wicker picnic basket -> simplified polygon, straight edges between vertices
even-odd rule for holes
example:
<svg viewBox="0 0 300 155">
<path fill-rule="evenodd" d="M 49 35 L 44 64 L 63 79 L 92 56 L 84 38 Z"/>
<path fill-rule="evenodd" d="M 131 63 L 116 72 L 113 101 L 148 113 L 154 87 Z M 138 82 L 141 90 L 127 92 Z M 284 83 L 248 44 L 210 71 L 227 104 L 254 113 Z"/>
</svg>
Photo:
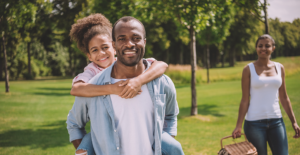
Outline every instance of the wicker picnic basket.
<svg viewBox="0 0 300 155">
<path fill-rule="evenodd" d="M 226 145 L 223 148 L 222 140 L 225 139 L 233 137 L 231 136 L 227 136 L 222 138 L 221 141 L 221 149 L 218 153 L 218 155 L 257 155 L 257 151 L 255 147 L 248 141 L 245 135 L 246 134 L 241 134 L 245 136 L 245 141 L 237 143 Z"/>
</svg>

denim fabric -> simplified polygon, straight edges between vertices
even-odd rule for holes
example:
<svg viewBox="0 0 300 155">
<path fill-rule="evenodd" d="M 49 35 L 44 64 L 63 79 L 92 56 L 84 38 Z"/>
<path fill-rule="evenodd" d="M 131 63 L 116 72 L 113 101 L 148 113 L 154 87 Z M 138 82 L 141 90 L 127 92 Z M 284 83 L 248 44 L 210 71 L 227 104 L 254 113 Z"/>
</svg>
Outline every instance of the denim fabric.
<svg viewBox="0 0 300 155">
<path fill-rule="evenodd" d="M 120 143 L 118 134 L 115 127 L 114 111 L 111 100 L 109 95 L 103 95 L 105 96 L 91 97 L 76 97 L 74 104 L 68 115 L 67 122 L 67 127 L 70 137 L 70 141 L 83 138 L 86 133 L 85 126 L 88 121 L 91 121 L 91 133 L 92 143 L 94 147 L 95 153 L 98 155 L 120 155 Z M 176 98 L 176 92 L 175 87 L 170 78 L 163 74 L 162 76 L 148 83 L 147 86 L 154 105 L 154 119 L 155 123 L 154 134 L 154 141 L 155 155 L 161 155 L 161 146 L 162 132 L 164 131 L 171 135 L 177 135 L 177 117 L 179 110 Z M 90 80 L 89 83 L 99 85 L 111 84 L 111 72 L 114 64 Z M 151 65 L 148 62 L 147 69 Z"/>
<path fill-rule="evenodd" d="M 163 132 L 162 135 L 162 144 L 161 144 L 162 155 L 184 155 L 184 153 L 182 149 L 181 144 L 175 139 L 167 133 L 165 132 Z"/>
<path fill-rule="evenodd" d="M 94 149 L 92 144 L 91 133 L 89 133 L 85 135 L 82 140 L 76 151 L 79 150 L 83 150 L 87 151 L 87 155 L 95 155 Z"/>
<path fill-rule="evenodd" d="M 184 155 L 184 153 L 182 149 L 181 144 L 174 138 L 167 133 L 165 132 L 163 132 L 162 135 L 162 144 L 161 148 L 162 152 L 162 155 Z M 82 149 L 87 151 L 87 155 L 95 155 L 95 153 L 92 144 L 91 133 L 89 133 L 85 135 L 80 144 L 78 148 L 76 149 L 78 150 Z"/>
<path fill-rule="evenodd" d="M 267 155 L 267 142 L 268 142 L 271 149 L 273 155 L 288 155 L 288 146 L 285 125 L 282 118 L 278 118 L 273 119 L 266 119 L 254 121 L 249 121 L 245 120 L 244 127 L 244 131 L 247 138 L 257 149 L 258 153 L 258 155 Z"/>
</svg>

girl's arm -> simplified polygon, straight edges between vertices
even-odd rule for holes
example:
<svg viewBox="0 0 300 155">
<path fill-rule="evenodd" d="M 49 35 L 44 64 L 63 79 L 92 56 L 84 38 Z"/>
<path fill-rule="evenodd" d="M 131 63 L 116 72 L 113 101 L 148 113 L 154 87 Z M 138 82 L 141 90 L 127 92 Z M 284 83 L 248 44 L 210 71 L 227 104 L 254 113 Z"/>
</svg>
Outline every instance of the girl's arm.
<svg viewBox="0 0 300 155">
<path fill-rule="evenodd" d="M 162 61 L 153 61 L 152 65 L 149 68 L 149 69 L 142 74 L 135 78 L 127 80 L 120 85 L 121 86 L 125 86 L 125 87 L 121 93 L 118 95 L 121 96 L 123 98 L 131 98 L 137 95 L 141 89 L 141 86 L 163 75 L 169 65 Z M 148 61 L 150 60 L 148 59 L 147 59 Z M 151 59 L 150 61 L 152 61 Z"/>
<path fill-rule="evenodd" d="M 124 81 L 120 81 L 114 84 L 104 85 L 95 85 L 83 82 L 84 81 L 78 81 L 73 84 L 70 94 L 74 96 L 89 97 L 99 96 L 104 95 L 114 94 L 118 95 L 124 88 L 124 86 L 118 86 Z"/>
<path fill-rule="evenodd" d="M 282 105 L 290 120 L 292 124 L 293 128 L 295 131 L 295 135 L 292 137 L 296 138 L 299 138 L 300 136 L 300 129 L 298 125 L 295 117 L 293 112 L 291 103 L 286 91 L 285 78 L 285 73 L 284 68 L 281 64 L 282 80 L 282 84 L 280 88 L 279 89 L 279 98 Z"/>
<path fill-rule="evenodd" d="M 232 133 L 233 138 L 236 138 L 241 136 L 242 126 L 244 118 L 248 110 L 249 105 L 250 89 L 250 70 L 249 66 L 246 66 L 243 71 L 242 76 L 242 98 L 240 104 L 238 118 L 236 125 L 236 127 Z"/>
<path fill-rule="evenodd" d="M 129 80 L 117 82 L 118 83 L 107 85 L 95 85 L 87 83 L 83 81 L 78 81 L 73 84 L 70 94 L 74 96 L 89 97 L 90 97 L 113 94 L 119 95 L 123 98 L 131 98 L 135 96 L 139 93 L 140 93 L 141 87 L 142 85 L 147 83 L 162 75 L 166 70 L 168 66 L 167 64 L 161 61 L 156 61 L 154 60 L 152 64 L 147 71 L 135 78 Z M 87 76 L 91 79 L 93 76 L 87 71 L 86 70 L 87 73 L 80 76 Z M 149 60 L 152 61 L 152 59 Z"/>
</svg>

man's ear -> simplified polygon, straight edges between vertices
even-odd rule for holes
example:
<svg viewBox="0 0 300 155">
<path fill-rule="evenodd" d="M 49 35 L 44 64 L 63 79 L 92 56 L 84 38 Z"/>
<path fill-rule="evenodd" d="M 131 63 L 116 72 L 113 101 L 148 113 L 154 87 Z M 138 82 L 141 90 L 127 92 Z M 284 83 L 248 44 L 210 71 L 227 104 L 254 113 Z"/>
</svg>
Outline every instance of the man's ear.
<svg viewBox="0 0 300 155">
<path fill-rule="evenodd" d="M 144 40 L 144 44 L 146 45 L 146 37 Z"/>
</svg>

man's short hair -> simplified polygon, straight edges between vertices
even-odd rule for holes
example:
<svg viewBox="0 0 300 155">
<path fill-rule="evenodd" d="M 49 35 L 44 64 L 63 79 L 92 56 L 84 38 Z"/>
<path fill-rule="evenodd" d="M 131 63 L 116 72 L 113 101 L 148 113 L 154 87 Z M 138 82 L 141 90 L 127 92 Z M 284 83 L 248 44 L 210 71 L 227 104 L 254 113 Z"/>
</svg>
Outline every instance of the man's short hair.
<svg viewBox="0 0 300 155">
<path fill-rule="evenodd" d="M 144 40 L 146 37 L 146 33 L 145 28 L 142 22 L 141 22 L 137 19 L 131 16 L 125 16 L 116 21 L 114 25 L 113 26 L 112 33 L 112 37 L 113 41 L 116 41 L 115 34 L 114 30 L 115 32 L 115 27 L 119 21 L 126 22 L 124 23 L 134 20 L 140 23 L 143 27 L 144 33 L 143 32 L 144 36 Z"/>
</svg>

